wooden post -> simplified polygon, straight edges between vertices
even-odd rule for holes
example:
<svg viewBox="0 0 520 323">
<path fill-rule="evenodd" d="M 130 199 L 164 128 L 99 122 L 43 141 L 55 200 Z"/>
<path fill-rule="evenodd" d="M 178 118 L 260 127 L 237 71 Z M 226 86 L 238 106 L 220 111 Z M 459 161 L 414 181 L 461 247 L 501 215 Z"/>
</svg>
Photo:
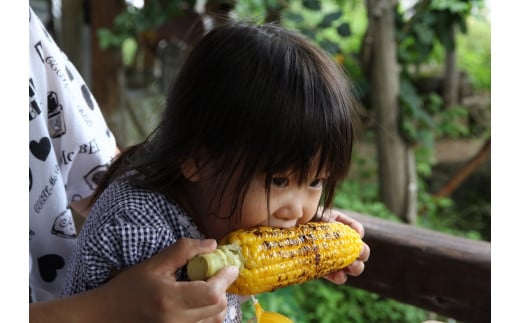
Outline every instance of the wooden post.
<svg viewBox="0 0 520 323">
<path fill-rule="evenodd" d="M 62 11 L 61 23 L 60 44 L 63 51 L 64 51 L 90 87 L 91 84 L 88 76 L 90 72 L 87 73 L 86 69 L 85 58 L 86 40 L 84 36 L 83 29 L 85 21 L 84 16 L 83 5 L 81 0 L 70 0 L 61 2 L 61 13 Z"/>
<path fill-rule="evenodd" d="M 90 0 L 90 9 L 92 41 L 91 51 L 92 63 L 92 83 L 90 88 L 101 109 L 108 124 L 118 142 L 124 142 L 124 128 L 121 111 L 123 106 L 124 80 L 124 74 L 121 49 L 115 48 L 104 50 L 100 48 L 97 32 L 98 28 L 112 28 L 114 19 L 126 6 L 124 0 Z"/>
<path fill-rule="evenodd" d="M 376 113 L 377 148 L 379 183 L 379 192 L 381 199 L 390 211 L 406 220 L 407 197 L 408 187 L 407 164 L 408 160 L 406 142 L 400 137 L 399 104 L 398 100 L 399 90 L 399 68 L 397 60 L 397 48 L 395 36 L 395 7 L 398 1 L 378 0 L 367 0 L 367 13 L 369 24 L 367 37 L 371 46 L 369 52 L 365 51 L 364 55 L 369 55 L 367 64 L 369 80 L 371 85 L 369 96 L 370 104 Z"/>
</svg>

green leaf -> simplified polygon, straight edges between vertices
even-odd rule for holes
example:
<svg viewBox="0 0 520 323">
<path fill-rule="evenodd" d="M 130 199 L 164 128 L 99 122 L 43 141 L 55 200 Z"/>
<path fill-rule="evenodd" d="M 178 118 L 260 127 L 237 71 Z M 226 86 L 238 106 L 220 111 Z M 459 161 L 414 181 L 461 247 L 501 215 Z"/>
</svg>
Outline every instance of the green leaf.
<svg viewBox="0 0 520 323">
<path fill-rule="evenodd" d="M 300 13 L 299 12 L 287 11 L 285 14 L 285 18 L 292 21 L 293 22 L 299 24 L 303 22 L 304 20 L 303 15 Z"/>
<path fill-rule="evenodd" d="M 121 46 L 122 42 L 119 37 L 110 30 L 106 28 L 99 28 L 97 31 L 97 35 L 99 40 L 99 44 L 101 49 L 105 50 L 109 48 L 117 48 Z"/>
<path fill-rule="evenodd" d="M 471 5 L 468 1 L 460 0 L 433 0 L 431 3 L 431 9 L 445 10 L 449 11 L 453 13 L 468 13 L 471 9 Z"/>
<path fill-rule="evenodd" d="M 417 36 L 417 40 L 421 43 L 428 45 L 432 44 L 434 39 L 434 34 L 433 30 L 426 25 L 421 23 L 419 23 L 413 25 L 414 34 Z"/>
<path fill-rule="evenodd" d="M 338 44 L 327 39 L 325 39 L 321 41 L 320 40 L 319 44 L 321 47 L 331 54 L 333 54 L 333 55 L 341 52 L 341 50 Z"/>
<path fill-rule="evenodd" d="M 399 97 L 402 103 L 406 105 L 412 112 L 417 109 L 422 105 L 422 101 L 420 97 L 417 93 L 415 88 L 411 82 L 406 78 L 401 78 L 400 85 L 400 90 Z"/>
<path fill-rule="evenodd" d="M 311 39 L 315 39 L 317 34 L 316 30 L 309 28 L 303 28 L 299 31 L 306 36 Z"/>
<path fill-rule="evenodd" d="M 330 27 L 333 23 L 335 21 L 342 16 L 342 12 L 340 11 L 335 11 L 324 16 L 322 20 L 318 25 L 319 28 L 326 28 Z"/>
<path fill-rule="evenodd" d="M 279 6 L 278 1 L 276 0 L 265 0 L 266 7 L 270 9 L 277 9 Z"/>
<path fill-rule="evenodd" d="M 317 11 L 321 10 L 321 2 L 318 0 L 303 0 L 302 3 L 305 8 L 312 10 Z"/>
<path fill-rule="evenodd" d="M 349 24 L 345 22 L 343 23 L 342 23 L 337 27 L 337 31 L 339 35 L 343 37 L 347 37 L 351 35 L 351 31 L 350 24 Z"/>
</svg>

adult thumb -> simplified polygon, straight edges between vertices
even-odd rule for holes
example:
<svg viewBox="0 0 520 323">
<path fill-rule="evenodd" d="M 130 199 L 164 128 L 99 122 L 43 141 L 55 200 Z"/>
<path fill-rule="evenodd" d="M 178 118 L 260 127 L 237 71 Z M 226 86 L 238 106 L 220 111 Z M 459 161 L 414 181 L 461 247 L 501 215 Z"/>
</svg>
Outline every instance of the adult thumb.
<svg viewBox="0 0 520 323">
<path fill-rule="evenodd" d="M 173 272 L 187 264 L 188 260 L 192 258 L 196 255 L 210 252 L 216 249 L 218 243 L 213 239 L 204 239 L 202 240 L 198 239 L 185 238 L 178 240 L 173 244 L 159 252 L 159 253 L 150 259 L 149 259 L 157 269 Z"/>
</svg>

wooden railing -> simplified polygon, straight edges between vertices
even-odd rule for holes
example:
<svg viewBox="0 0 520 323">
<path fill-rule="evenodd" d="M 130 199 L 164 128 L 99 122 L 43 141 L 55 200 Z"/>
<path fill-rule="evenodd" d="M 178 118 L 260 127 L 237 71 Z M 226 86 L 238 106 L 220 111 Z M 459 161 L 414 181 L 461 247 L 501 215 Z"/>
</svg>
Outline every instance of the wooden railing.
<svg viewBox="0 0 520 323">
<path fill-rule="evenodd" d="M 371 254 L 362 276 L 349 278 L 348 285 L 362 289 L 434 312 L 464 322 L 491 322 L 491 252 L 490 243 L 461 238 L 405 224 L 392 222 L 369 216 L 342 210 L 363 224 L 366 232 L 364 240 L 371 248 Z"/>
</svg>

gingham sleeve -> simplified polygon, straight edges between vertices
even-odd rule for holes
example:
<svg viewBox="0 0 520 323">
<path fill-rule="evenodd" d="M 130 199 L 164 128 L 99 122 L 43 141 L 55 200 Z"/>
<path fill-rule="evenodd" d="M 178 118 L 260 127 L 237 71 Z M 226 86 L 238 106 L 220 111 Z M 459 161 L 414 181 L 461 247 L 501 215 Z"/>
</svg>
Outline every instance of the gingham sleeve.
<svg viewBox="0 0 520 323">
<path fill-rule="evenodd" d="M 70 295 L 94 288 L 105 282 L 112 272 L 126 269 L 150 257 L 184 237 L 199 239 L 203 237 L 193 222 L 179 206 L 168 201 L 163 195 L 135 188 L 129 185 L 127 181 L 123 180 L 110 184 L 95 203 L 78 237 L 77 246 L 71 258 L 64 295 Z M 182 279 L 183 271 L 177 271 L 177 278 Z"/>
<path fill-rule="evenodd" d="M 128 223 L 115 223 L 109 222 L 90 233 L 82 247 L 84 275 L 91 286 L 87 286 L 87 288 L 93 288 L 105 282 L 112 270 L 124 270 L 152 256 L 168 246 L 175 240 L 170 229 L 164 227 L 150 226 L 144 226 Z M 131 213 L 125 215 L 134 216 Z"/>
<path fill-rule="evenodd" d="M 152 256 L 182 238 L 203 239 L 204 235 L 198 230 L 194 222 L 179 205 L 160 194 L 132 187 L 127 181 L 123 180 L 109 185 L 96 202 L 78 238 L 78 247 L 73 254 L 67 277 L 67 283 L 63 296 L 73 295 L 99 286 L 105 282 L 110 275 L 112 270 L 124 270 Z M 228 310 L 224 323 L 236 323 L 241 322 L 241 306 L 240 295 L 228 294 Z M 181 269 L 176 272 L 176 280 L 186 280 L 185 270 Z"/>
</svg>

